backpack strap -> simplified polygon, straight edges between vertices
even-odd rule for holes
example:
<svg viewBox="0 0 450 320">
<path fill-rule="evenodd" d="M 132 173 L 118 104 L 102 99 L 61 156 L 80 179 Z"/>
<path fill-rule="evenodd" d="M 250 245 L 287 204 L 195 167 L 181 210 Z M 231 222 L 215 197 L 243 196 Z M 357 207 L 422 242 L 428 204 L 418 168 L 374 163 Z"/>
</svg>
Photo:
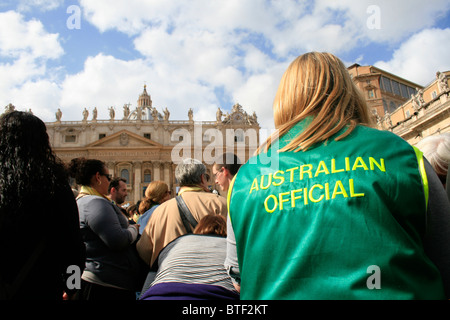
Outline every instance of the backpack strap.
<svg viewBox="0 0 450 320">
<path fill-rule="evenodd" d="M 180 215 L 186 230 L 188 234 L 192 233 L 190 226 L 190 225 L 195 229 L 198 223 L 192 215 L 185 202 L 182 198 L 181 196 L 176 196 L 176 199 Z"/>
</svg>

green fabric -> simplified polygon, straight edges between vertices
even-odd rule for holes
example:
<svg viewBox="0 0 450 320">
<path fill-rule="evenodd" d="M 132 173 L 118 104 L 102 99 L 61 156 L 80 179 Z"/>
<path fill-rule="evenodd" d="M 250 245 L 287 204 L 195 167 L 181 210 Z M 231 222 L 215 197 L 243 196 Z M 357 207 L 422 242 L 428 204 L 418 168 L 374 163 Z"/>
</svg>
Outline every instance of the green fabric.
<svg viewBox="0 0 450 320">
<path fill-rule="evenodd" d="M 299 123 L 279 140 L 278 146 L 274 145 L 267 153 L 252 158 L 239 169 L 229 196 L 229 213 L 236 238 L 238 259 L 241 275 L 241 299 L 400 299 L 419 298 L 442 299 L 444 295 L 441 277 L 437 269 L 426 256 L 423 250 L 422 238 L 425 232 L 426 197 L 415 151 L 410 145 L 392 133 L 359 126 L 347 137 L 340 141 L 330 140 L 305 152 L 276 152 L 303 129 L 304 123 Z M 380 283 L 381 289 L 372 287 Z"/>
</svg>

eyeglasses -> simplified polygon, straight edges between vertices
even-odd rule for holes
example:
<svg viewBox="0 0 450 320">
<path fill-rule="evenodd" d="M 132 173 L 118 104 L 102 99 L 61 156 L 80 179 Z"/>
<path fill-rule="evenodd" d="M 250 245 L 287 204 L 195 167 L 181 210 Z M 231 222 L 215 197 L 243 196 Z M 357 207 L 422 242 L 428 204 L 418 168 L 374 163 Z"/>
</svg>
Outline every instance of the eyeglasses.
<svg viewBox="0 0 450 320">
<path fill-rule="evenodd" d="M 110 174 L 104 174 L 102 173 L 101 175 L 105 176 L 110 183 L 112 179 L 112 175 Z"/>
<path fill-rule="evenodd" d="M 209 174 L 205 173 L 204 175 L 207 182 L 208 180 L 209 182 L 210 178 Z"/>
<path fill-rule="evenodd" d="M 217 180 L 218 175 L 222 172 L 223 172 L 223 169 L 225 168 L 221 168 L 220 170 L 215 173 L 214 174 L 214 175 Z"/>
</svg>

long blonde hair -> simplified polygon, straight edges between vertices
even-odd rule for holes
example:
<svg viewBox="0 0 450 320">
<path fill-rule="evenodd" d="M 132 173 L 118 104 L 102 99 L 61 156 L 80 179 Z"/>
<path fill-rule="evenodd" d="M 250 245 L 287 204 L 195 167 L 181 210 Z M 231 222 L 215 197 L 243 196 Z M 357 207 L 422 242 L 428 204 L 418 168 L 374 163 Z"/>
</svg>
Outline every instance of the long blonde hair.
<svg viewBox="0 0 450 320">
<path fill-rule="evenodd" d="M 312 122 L 297 136 L 278 152 L 306 150 L 317 142 L 325 141 L 348 125 L 347 130 L 335 139 L 339 140 L 350 134 L 357 124 L 372 125 L 373 121 L 364 98 L 352 80 L 346 68 L 340 59 L 329 53 L 309 52 L 298 57 L 289 65 L 282 78 L 273 104 L 274 122 L 277 130 L 256 152 L 267 151 L 273 142 L 291 129 L 294 125 L 308 117 L 312 116 Z"/>
</svg>

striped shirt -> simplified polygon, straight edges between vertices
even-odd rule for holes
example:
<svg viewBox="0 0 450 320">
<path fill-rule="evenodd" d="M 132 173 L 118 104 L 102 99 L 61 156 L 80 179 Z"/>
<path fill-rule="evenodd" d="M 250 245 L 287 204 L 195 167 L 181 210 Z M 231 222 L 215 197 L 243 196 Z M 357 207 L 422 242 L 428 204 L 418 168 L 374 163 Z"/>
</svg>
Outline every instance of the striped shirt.
<svg viewBox="0 0 450 320">
<path fill-rule="evenodd" d="M 231 291 L 236 292 L 231 280 L 224 266 L 226 254 L 226 238 L 217 236 L 205 235 L 197 235 L 192 234 L 182 236 L 168 244 L 158 257 L 159 266 L 158 271 L 152 285 L 163 283 L 173 282 L 191 284 L 202 284 L 219 286 Z"/>
</svg>

